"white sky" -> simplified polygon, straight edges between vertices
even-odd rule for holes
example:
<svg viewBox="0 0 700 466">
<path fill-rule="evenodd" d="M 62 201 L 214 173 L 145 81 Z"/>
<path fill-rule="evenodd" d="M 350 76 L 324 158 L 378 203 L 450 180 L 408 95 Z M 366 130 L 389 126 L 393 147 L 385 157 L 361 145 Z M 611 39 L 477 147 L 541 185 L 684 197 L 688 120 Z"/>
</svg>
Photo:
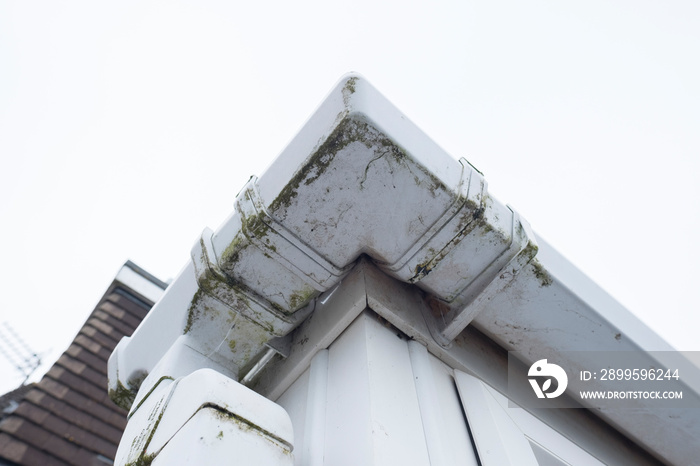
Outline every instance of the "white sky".
<svg viewBox="0 0 700 466">
<path fill-rule="evenodd" d="M 50 364 L 63 352 L 127 258 L 164 280 L 174 277 L 189 258 L 189 250 L 205 226 L 216 228 L 231 212 L 235 195 L 252 173 L 260 176 L 344 72 L 359 71 L 454 158 L 465 157 L 486 175 L 491 193 L 520 212 L 542 236 L 676 348 L 699 351 L 700 227 L 700 3 L 693 1 L 546 1 L 316 2 L 132 1 L 0 1 L 0 242 L 4 259 L 0 272 L 0 322 L 7 321 Z M 22 381 L 0 356 L 0 393 Z"/>
</svg>

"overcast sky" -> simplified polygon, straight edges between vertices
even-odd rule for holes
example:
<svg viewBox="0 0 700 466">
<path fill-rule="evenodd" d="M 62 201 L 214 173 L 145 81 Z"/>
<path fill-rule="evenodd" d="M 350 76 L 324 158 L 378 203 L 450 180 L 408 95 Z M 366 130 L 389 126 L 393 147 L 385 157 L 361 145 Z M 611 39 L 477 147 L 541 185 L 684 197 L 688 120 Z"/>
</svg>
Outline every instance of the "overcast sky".
<svg viewBox="0 0 700 466">
<path fill-rule="evenodd" d="M 676 348 L 699 351 L 700 229 L 700 3 L 693 1 L 546 1 L 316 2 L 146 1 L 0 1 L 0 242 L 4 261 L 0 271 L 0 322 L 6 321 L 51 364 L 68 345 L 127 258 L 164 280 L 174 277 L 189 259 L 189 250 L 205 227 L 217 228 L 231 211 L 235 196 L 251 174 L 261 175 L 341 76 L 348 71 L 360 72 L 454 158 L 465 157 L 485 174 L 491 194 L 514 207 L 550 243 Z M 22 382 L 0 355 L 0 393 Z"/>
</svg>

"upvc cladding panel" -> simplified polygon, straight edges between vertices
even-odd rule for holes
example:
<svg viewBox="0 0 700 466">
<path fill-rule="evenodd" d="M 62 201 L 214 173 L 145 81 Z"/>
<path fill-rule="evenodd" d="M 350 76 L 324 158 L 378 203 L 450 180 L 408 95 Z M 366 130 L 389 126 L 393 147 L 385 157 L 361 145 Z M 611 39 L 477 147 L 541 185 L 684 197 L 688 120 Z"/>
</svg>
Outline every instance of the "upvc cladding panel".
<svg viewBox="0 0 700 466">
<path fill-rule="evenodd" d="M 428 464 L 428 457 L 406 341 L 384 327 L 369 314 L 363 313 L 329 348 L 327 412 L 326 419 L 325 463 L 338 465 L 377 464 Z"/>
<path fill-rule="evenodd" d="M 462 408 L 458 392 L 453 377 L 453 370 L 426 350 L 432 372 L 435 391 L 431 396 L 437 401 L 438 415 L 440 422 L 440 436 L 444 450 L 443 456 L 444 460 L 442 464 L 472 466 L 478 465 L 477 455 L 474 450 L 470 432 Z M 431 465 L 436 465 L 435 461 L 431 461 Z"/>
<path fill-rule="evenodd" d="M 326 349 L 315 355 L 310 366 L 284 393 L 276 402 L 287 410 L 294 426 L 295 449 L 294 454 L 295 465 L 464 465 L 493 464 L 483 453 L 479 460 L 476 450 L 487 448 L 497 439 L 500 447 L 508 450 L 511 465 L 524 458 L 537 459 L 537 464 L 546 459 L 551 464 L 602 464 L 589 454 L 544 423 L 520 408 L 509 406 L 506 398 L 475 377 L 452 369 L 417 342 L 406 338 L 402 333 L 372 312 L 365 311 Z M 495 439 L 495 435 L 509 431 L 508 438 Z M 465 381 L 471 383 L 473 390 L 465 390 Z M 518 452 L 516 446 L 526 449 Z"/>
<path fill-rule="evenodd" d="M 309 369 L 307 369 L 287 390 L 276 402 L 284 408 L 289 415 L 292 422 L 294 434 L 294 449 L 293 453 L 295 461 L 295 465 L 300 465 L 302 457 L 299 446 L 303 444 L 306 427 L 305 420 L 307 409 L 307 403 L 309 379 Z"/>
<path fill-rule="evenodd" d="M 318 384 L 319 374 L 313 374 L 319 353 L 313 361 L 310 369 L 303 373 L 277 401 L 290 414 L 295 430 L 295 465 L 326 465 L 387 465 L 398 464 L 425 465 L 450 464 L 477 465 L 468 431 L 450 369 L 423 349 L 430 373 L 430 381 L 435 390 L 428 405 L 437 408 L 443 449 L 438 457 L 434 446 L 430 450 L 426 437 L 425 420 L 422 416 L 408 339 L 402 334 L 372 313 L 364 312 L 327 349 L 327 390 L 324 396 L 310 394 Z M 325 423 L 323 433 L 308 424 L 313 411 L 325 413 Z M 319 459 L 319 449 L 308 443 L 323 442 L 322 460 Z"/>
</svg>

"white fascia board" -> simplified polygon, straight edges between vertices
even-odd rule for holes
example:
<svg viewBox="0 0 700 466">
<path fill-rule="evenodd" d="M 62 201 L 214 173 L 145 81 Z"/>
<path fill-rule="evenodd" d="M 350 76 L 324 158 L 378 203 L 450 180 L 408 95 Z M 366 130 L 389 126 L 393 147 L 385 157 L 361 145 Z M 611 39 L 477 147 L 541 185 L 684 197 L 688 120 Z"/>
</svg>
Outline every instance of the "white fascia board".
<svg viewBox="0 0 700 466">
<path fill-rule="evenodd" d="M 568 350 L 656 350 L 669 348 L 640 322 L 601 291 L 546 244 L 539 248 L 534 234 L 519 214 L 489 195 L 483 175 L 465 160 L 455 161 L 360 76 L 351 74 L 342 79 L 287 147 L 259 179 L 253 177 L 236 198 L 234 212 L 216 233 L 206 229 L 192 251 L 192 261 L 165 296 L 179 296 L 177 304 L 164 298 L 130 340 L 118 347 L 113 358 L 118 366 L 118 381 L 110 379 L 110 386 L 134 388 L 134 375 L 149 373 L 142 391 L 168 374 L 168 364 L 158 364 L 158 375 L 151 372 L 179 336 L 187 335 L 187 346 L 240 380 L 268 351 L 272 338 L 284 338 L 315 310 L 319 295 L 340 283 L 363 254 L 386 274 L 429 297 L 421 319 L 428 329 L 437 354 L 461 337 L 465 328 L 472 322 L 505 349 L 521 351 L 533 357 L 539 349 Z M 607 412 L 610 422 L 644 443 L 648 437 L 632 424 L 637 420 Z M 648 444 L 663 458 L 677 458 L 678 441 L 665 445 Z M 140 355 L 149 353 L 147 364 Z"/>
<path fill-rule="evenodd" d="M 140 269 L 135 271 L 134 267 L 129 261 L 118 271 L 115 281 L 119 282 L 153 303 L 157 302 L 163 294 L 165 287 L 163 283 L 156 279 L 149 279 L 144 273 L 140 273 Z"/>
</svg>

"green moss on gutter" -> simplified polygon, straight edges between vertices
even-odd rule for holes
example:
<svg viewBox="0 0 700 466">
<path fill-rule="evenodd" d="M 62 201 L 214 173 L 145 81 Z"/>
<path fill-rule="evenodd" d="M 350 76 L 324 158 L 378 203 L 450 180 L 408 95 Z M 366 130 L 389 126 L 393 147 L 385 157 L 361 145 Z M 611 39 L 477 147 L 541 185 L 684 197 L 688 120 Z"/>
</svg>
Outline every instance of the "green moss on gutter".
<svg viewBox="0 0 700 466">
<path fill-rule="evenodd" d="M 126 410 L 129 410 L 133 404 L 137 393 L 143 381 L 147 376 L 148 374 L 144 372 L 139 372 L 127 381 L 127 386 L 125 386 L 119 381 L 117 381 L 117 388 L 109 390 L 108 395 L 116 405 Z"/>
<path fill-rule="evenodd" d="M 297 194 L 298 187 L 303 183 L 309 185 L 325 172 L 335 156 L 338 152 L 352 142 L 358 138 L 350 136 L 352 123 L 353 120 L 346 118 L 337 126 L 324 142 L 311 156 L 300 170 L 294 175 L 290 181 L 270 205 L 270 211 L 274 212 L 280 209 L 289 207 Z"/>
<path fill-rule="evenodd" d="M 353 77 L 349 79 L 348 80 L 344 86 L 344 90 L 347 90 L 351 94 L 355 93 L 356 89 L 355 87 L 358 79 L 357 77 Z"/>
<path fill-rule="evenodd" d="M 447 243 L 444 248 L 435 254 L 432 248 L 427 258 L 416 266 L 414 276 L 409 279 L 409 283 L 414 283 L 420 280 L 426 276 L 438 265 L 441 260 L 451 252 L 454 247 L 462 241 L 466 236 L 478 227 L 483 236 L 492 230 L 490 224 L 484 220 L 484 208 L 477 205 L 474 201 L 467 199 L 463 201 L 466 208 L 456 228 L 456 235 Z"/>
<path fill-rule="evenodd" d="M 150 466 L 157 455 L 154 453 L 155 454 L 143 455 L 141 456 L 136 460 L 132 462 L 126 463 L 125 466 Z"/>
<path fill-rule="evenodd" d="M 184 335 L 185 334 L 189 333 L 197 319 L 200 313 L 197 310 L 197 305 L 201 298 L 202 291 L 200 287 L 196 292 L 194 296 L 188 309 L 188 313 L 186 325 L 183 331 Z"/>
<path fill-rule="evenodd" d="M 165 412 L 163 408 L 159 414 L 156 420 L 152 424 L 148 426 L 147 431 L 150 431 L 148 438 L 145 443 L 141 452 L 138 457 L 135 461 L 126 463 L 125 466 L 147 466 L 151 464 L 157 455 L 157 451 L 151 454 L 145 454 L 146 451 Z"/>
<path fill-rule="evenodd" d="M 120 381 L 117 381 L 117 388 L 109 390 L 108 394 L 110 398 L 115 404 L 123 409 L 128 410 L 130 409 L 135 399 L 136 393 L 123 385 Z"/>
<path fill-rule="evenodd" d="M 551 275 L 547 271 L 541 264 L 540 262 L 535 259 L 530 263 L 530 265 L 535 276 L 540 282 L 540 287 L 546 287 L 550 286 L 553 282 Z"/>
<path fill-rule="evenodd" d="M 446 187 L 441 180 L 420 165 L 412 163 L 406 151 L 382 133 L 360 117 L 351 116 L 343 119 L 309 158 L 270 205 L 270 212 L 280 212 L 290 207 L 297 195 L 300 186 L 308 186 L 317 180 L 329 167 L 338 153 L 353 143 L 363 144 L 366 148 L 375 150 L 376 156 L 370 161 L 365 169 L 365 179 L 370 165 L 379 159 L 388 157 L 397 163 L 406 166 L 409 171 L 417 169 L 421 171 L 421 177 L 414 173 L 414 177 L 418 185 L 426 182 L 421 179 L 426 178 L 430 179 L 428 188 L 435 197 L 439 190 L 447 191 Z M 346 86 L 354 91 L 354 82 L 351 78 Z"/>
<path fill-rule="evenodd" d="M 283 450 L 288 450 L 290 446 L 288 442 L 247 419 L 241 417 L 228 411 L 223 410 L 219 406 L 211 405 L 206 406 L 213 411 L 214 415 L 224 422 L 232 422 L 236 424 L 241 431 L 253 433 L 266 440 L 272 442 L 274 442 L 283 447 Z"/>
<path fill-rule="evenodd" d="M 218 311 L 206 302 L 213 299 L 212 292 L 207 290 L 207 282 L 203 283 L 200 283 L 200 287 L 194 295 L 188 310 L 187 321 L 183 333 L 186 334 L 190 332 L 193 328 L 193 327 L 202 317 L 207 316 L 211 319 L 215 319 L 218 314 Z"/>
<path fill-rule="evenodd" d="M 230 262 L 234 263 L 238 261 L 238 255 L 242 247 L 243 242 L 245 237 L 241 234 L 237 234 L 231 242 L 226 248 L 223 253 L 221 257 L 223 262 Z"/>
<path fill-rule="evenodd" d="M 454 231 L 457 237 L 462 236 L 466 236 L 467 233 L 473 230 L 476 225 L 476 222 L 483 221 L 485 210 L 484 204 L 479 204 L 474 200 L 465 198 L 464 196 L 460 196 L 457 202 L 463 204 L 463 207 L 460 209 L 459 220 L 454 227 Z"/>
<path fill-rule="evenodd" d="M 532 259 L 533 258 L 537 255 L 539 249 L 537 245 L 536 244 L 532 242 L 528 242 L 526 246 L 523 251 L 523 255 Z"/>
<path fill-rule="evenodd" d="M 307 288 L 291 295 L 289 301 L 290 311 L 295 311 L 301 307 L 307 304 L 310 300 L 314 298 L 317 293 L 315 289 L 311 288 Z"/>
<path fill-rule="evenodd" d="M 253 235 L 256 238 L 262 239 L 266 237 L 271 227 L 264 221 L 266 216 L 263 212 L 247 217 L 243 219 L 243 231 L 246 231 Z"/>
<path fill-rule="evenodd" d="M 356 91 L 356 84 L 358 79 L 357 77 L 349 78 L 341 91 L 344 104 L 346 108 L 345 111 L 346 113 L 350 104 L 350 98 Z"/>
<path fill-rule="evenodd" d="M 156 389 L 164 380 L 169 380 L 174 381 L 174 378 L 169 376 L 162 376 L 141 399 L 139 403 L 128 415 L 128 420 L 134 414 Z"/>
</svg>

